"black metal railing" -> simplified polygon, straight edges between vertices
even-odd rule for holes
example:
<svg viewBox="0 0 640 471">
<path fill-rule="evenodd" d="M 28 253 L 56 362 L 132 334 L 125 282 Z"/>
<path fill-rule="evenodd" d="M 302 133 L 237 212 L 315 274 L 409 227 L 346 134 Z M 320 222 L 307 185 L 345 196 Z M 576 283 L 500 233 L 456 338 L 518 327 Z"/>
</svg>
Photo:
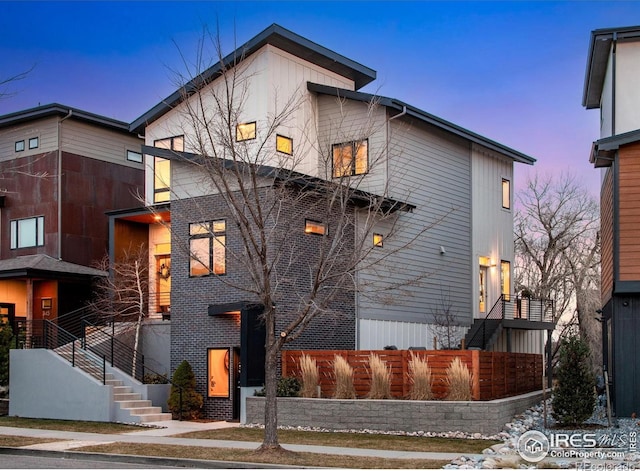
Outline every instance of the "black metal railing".
<svg viewBox="0 0 640 471">
<path fill-rule="evenodd" d="M 465 340 L 467 347 L 479 347 L 483 350 L 487 348 L 487 344 L 496 331 L 500 326 L 503 320 L 525 320 L 533 322 L 555 322 L 554 313 L 554 302 L 550 300 L 537 299 L 528 297 L 517 296 L 513 297 L 512 296 L 503 294 L 497 301 L 470 337 Z"/>
</svg>

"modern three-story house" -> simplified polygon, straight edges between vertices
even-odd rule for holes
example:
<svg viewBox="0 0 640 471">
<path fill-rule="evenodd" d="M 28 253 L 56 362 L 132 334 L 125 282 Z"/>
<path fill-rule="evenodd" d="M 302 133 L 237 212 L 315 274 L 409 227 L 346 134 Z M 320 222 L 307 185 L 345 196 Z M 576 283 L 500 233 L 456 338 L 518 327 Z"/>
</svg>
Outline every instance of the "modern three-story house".
<svg viewBox="0 0 640 471">
<path fill-rule="evenodd" d="M 312 192 L 325 183 L 357 185 L 359 193 L 346 204 L 355 232 L 372 213 L 362 210 L 362 199 L 394 217 L 369 226 L 371 239 L 365 249 L 354 242 L 342 242 L 342 253 L 364 249 L 386 265 L 362 263 L 350 282 L 351 287 L 324 307 L 333 315 L 316 317 L 290 348 L 376 349 L 443 346 L 444 337 L 451 333 L 457 346 L 473 323 L 480 325 L 488 316 L 497 321 L 479 348 L 541 353 L 546 330 L 554 328 L 550 318 L 531 316 L 526 302 L 516 305 L 513 290 L 513 165 L 533 165 L 533 158 L 396 99 L 364 93 L 361 89 L 375 80 L 376 71 L 274 24 L 178 89 L 131 124 L 131 132 L 144 136 L 145 207 L 110 212 L 110 251 L 115 259 L 126 241 L 138 240 L 150 247 L 150 320 L 169 330 L 170 371 L 186 358 L 193 367 L 207 416 L 223 419 L 239 416 L 240 397 L 259 385 L 265 333 L 260 331 L 261 302 L 243 289 L 254 275 L 244 260 L 237 209 L 231 210 L 227 199 L 242 191 L 242 184 L 222 186 L 207 170 L 207 165 L 230 165 L 229 149 L 252 149 L 262 159 L 245 163 L 258 181 L 258 198 L 270 198 L 285 175 L 299 193 Z M 287 336 L 287 324 L 305 296 L 304 283 L 322 245 L 318 236 L 331 234 L 336 222 L 317 205 L 283 204 L 277 220 L 287 228 L 290 244 L 282 247 L 272 277 L 282 290 L 276 306 L 283 314 L 276 330 Z M 221 115 L 217 98 L 227 94 L 242 104 Z M 227 140 L 220 148 L 210 145 L 224 135 Z"/>
</svg>

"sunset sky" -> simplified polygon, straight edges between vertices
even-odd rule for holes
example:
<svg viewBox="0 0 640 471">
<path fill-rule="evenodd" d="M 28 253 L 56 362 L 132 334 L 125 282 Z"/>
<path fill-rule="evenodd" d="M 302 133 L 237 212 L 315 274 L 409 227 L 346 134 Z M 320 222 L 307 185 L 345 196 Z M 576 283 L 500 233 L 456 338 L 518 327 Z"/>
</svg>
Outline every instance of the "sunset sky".
<svg viewBox="0 0 640 471">
<path fill-rule="evenodd" d="M 129 122 L 138 117 L 175 90 L 174 71 L 184 71 L 181 55 L 192 60 L 205 25 L 213 32 L 219 31 L 226 54 L 274 22 L 378 72 L 378 79 L 362 90 L 396 98 L 538 159 L 534 168 L 517 165 L 516 188 L 521 187 L 529 172 L 549 173 L 570 172 L 598 193 L 599 172 L 587 162 L 591 143 L 599 137 L 599 111 L 583 109 L 581 102 L 590 33 L 594 29 L 640 24 L 640 1 L 608 2 L 582 1 L 554 2 L 350 2 L 115 2 L 0 2 L 0 80 L 32 68 L 26 78 L 0 89 L 12 95 L 0 101 L 0 115 L 55 102 Z"/>
</svg>

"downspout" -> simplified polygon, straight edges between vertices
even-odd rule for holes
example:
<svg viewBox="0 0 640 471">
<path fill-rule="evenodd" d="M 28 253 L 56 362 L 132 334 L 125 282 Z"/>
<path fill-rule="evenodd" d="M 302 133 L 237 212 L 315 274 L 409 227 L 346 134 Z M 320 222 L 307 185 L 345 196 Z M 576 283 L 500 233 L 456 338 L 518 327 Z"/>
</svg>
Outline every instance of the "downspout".
<svg viewBox="0 0 640 471">
<path fill-rule="evenodd" d="M 612 92 L 612 103 L 611 132 L 611 136 L 616 135 L 616 59 L 617 37 L 617 32 L 614 32 L 612 42 Z"/>
<path fill-rule="evenodd" d="M 58 174 L 57 183 L 58 183 L 57 188 L 58 197 L 57 212 L 58 236 L 57 247 L 58 259 L 62 261 L 62 187 L 62 135 L 61 137 L 62 129 L 62 122 L 72 116 L 73 110 L 69 109 L 68 114 L 58 121 L 58 141 L 57 170 Z"/>
</svg>

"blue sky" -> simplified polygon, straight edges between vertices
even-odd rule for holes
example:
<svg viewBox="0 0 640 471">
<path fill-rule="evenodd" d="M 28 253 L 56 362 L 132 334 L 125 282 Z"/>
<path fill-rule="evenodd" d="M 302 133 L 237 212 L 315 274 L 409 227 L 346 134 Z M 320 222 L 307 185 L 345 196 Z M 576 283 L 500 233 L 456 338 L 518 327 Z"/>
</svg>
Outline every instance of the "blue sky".
<svg viewBox="0 0 640 471">
<path fill-rule="evenodd" d="M 56 102 L 129 122 L 138 117 L 175 90 L 172 70 L 182 70 L 180 53 L 192 59 L 205 24 L 213 31 L 219 30 L 225 52 L 229 52 L 274 22 L 377 71 L 378 79 L 363 90 L 396 98 L 539 159 L 533 169 L 518 165 L 516 188 L 530 172 L 571 172 L 597 192 L 599 173 L 587 163 L 591 142 L 599 137 L 599 111 L 583 109 L 581 101 L 590 31 L 594 29 L 640 24 L 640 2 L 629 1 L 509 2 L 336 2 L 170 2 L 0 2 L 0 80 L 33 67 L 26 79 L 10 84 L 11 97 L 0 100 L 0 114 Z"/>
</svg>

